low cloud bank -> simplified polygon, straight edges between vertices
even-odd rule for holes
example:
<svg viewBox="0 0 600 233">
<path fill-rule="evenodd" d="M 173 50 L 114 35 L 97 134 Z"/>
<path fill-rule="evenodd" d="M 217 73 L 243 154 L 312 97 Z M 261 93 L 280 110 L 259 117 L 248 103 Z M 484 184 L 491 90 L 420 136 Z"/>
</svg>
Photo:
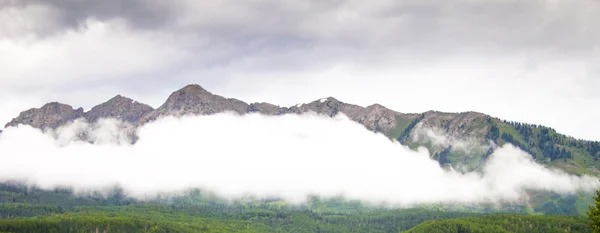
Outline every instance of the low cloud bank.
<svg viewBox="0 0 600 233">
<path fill-rule="evenodd" d="M 418 123 L 413 130 L 410 138 L 413 143 L 418 142 L 425 141 L 430 142 L 432 146 L 440 148 L 446 148 L 451 146 L 455 149 L 461 150 L 465 152 L 471 152 L 482 153 L 495 146 L 493 142 L 483 142 L 474 138 L 470 137 L 464 138 L 459 138 L 446 134 L 443 129 L 428 126 L 424 126 L 423 123 Z"/>
<path fill-rule="evenodd" d="M 464 173 L 442 169 L 436 161 L 430 159 L 427 150 L 413 151 L 398 143 L 392 143 L 383 135 L 373 133 L 342 115 L 332 118 L 311 114 L 275 116 L 252 114 L 242 116 L 224 113 L 215 115 L 176 118 L 168 117 L 145 125 L 138 129 L 139 140 L 133 145 L 127 144 L 128 126 L 115 120 L 105 120 L 97 124 L 77 123 L 46 133 L 27 126 L 8 128 L 0 136 L 0 181 L 21 180 L 46 188 L 58 186 L 73 186 L 76 190 L 97 189 L 117 184 L 123 187 L 127 194 L 137 197 L 143 197 L 161 192 L 176 192 L 191 188 L 205 188 L 228 197 L 239 197 L 246 194 L 279 196 L 291 200 L 301 200 L 309 194 L 331 197 L 341 194 L 349 198 L 402 205 L 437 203 L 517 202 L 525 200 L 527 190 L 551 191 L 562 194 L 589 192 L 600 187 L 600 182 L 594 177 L 578 177 L 545 168 L 531 160 L 528 154 L 510 145 L 497 148 L 485 164 L 481 173 Z M 73 140 L 81 130 L 99 143 L 93 144 Z"/>
</svg>

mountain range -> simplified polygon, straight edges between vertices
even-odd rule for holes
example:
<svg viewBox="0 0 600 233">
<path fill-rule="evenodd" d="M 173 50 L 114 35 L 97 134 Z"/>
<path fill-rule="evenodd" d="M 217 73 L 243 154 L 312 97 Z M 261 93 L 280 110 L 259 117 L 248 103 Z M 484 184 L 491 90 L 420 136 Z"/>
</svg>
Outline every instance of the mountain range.
<svg viewBox="0 0 600 233">
<path fill-rule="evenodd" d="M 600 176 L 600 142 L 583 140 L 557 133 L 553 128 L 537 125 L 506 121 L 476 112 L 447 113 L 435 111 L 420 113 L 403 113 L 392 110 L 378 104 L 374 104 L 366 107 L 345 103 L 332 97 L 324 98 L 311 102 L 288 107 L 283 107 L 268 103 L 248 103 L 232 98 L 228 98 L 211 93 L 199 85 L 191 84 L 173 92 L 159 108 L 155 109 L 150 106 L 120 95 L 115 96 L 106 102 L 98 105 L 86 112 L 81 108 L 74 109 L 71 105 L 55 102 L 48 103 L 39 108 L 34 108 L 24 111 L 5 125 L 6 128 L 24 124 L 40 129 L 54 129 L 79 119 L 94 123 L 103 118 L 113 118 L 127 122 L 136 127 L 165 116 L 206 115 L 224 112 L 235 112 L 239 114 L 256 113 L 267 115 L 299 114 L 311 111 L 332 117 L 341 112 L 354 121 L 364 125 L 366 129 L 383 134 L 413 149 L 424 147 L 429 149 L 431 157 L 444 166 L 450 166 L 468 171 L 480 169 L 483 163 L 496 146 L 510 143 L 531 154 L 536 161 L 547 166 L 561 169 L 572 174 L 588 174 Z"/>
</svg>

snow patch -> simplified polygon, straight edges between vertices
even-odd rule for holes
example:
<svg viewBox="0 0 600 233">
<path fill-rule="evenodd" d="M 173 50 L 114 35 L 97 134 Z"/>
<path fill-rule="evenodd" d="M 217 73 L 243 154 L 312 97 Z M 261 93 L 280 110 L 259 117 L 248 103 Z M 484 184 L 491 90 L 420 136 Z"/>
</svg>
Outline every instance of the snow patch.
<svg viewBox="0 0 600 233">
<path fill-rule="evenodd" d="M 328 98 L 323 98 L 319 100 L 321 102 L 319 103 L 324 103 L 327 99 Z"/>
</svg>

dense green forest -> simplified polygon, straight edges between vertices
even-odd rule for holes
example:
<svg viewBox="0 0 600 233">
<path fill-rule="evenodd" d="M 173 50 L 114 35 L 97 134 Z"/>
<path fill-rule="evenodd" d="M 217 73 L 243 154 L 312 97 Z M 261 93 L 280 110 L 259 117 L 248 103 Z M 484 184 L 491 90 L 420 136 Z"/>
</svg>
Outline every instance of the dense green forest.
<svg viewBox="0 0 600 233">
<path fill-rule="evenodd" d="M 503 123 L 511 126 L 517 133 L 505 131 L 501 134 L 497 125 L 492 125 L 489 136 L 492 139 L 497 140 L 500 138 L 507 142 L 515 145 L 531 153 L 535 158 L 550 160 L 550 161 L 572 159 L 574 153 L 587 154 L 595 160 L 600 159 L 600 142 L 592 141 L 578 140 L 574 138 L 559 134 L 555 130 L 551 128 L 537 125 L 520 123 L 516 122 L 503 121 Z"/>
<path fill-rule="evenodd" d="M 485 215 L 474 217 L 435 220 L 427 221 L 405 232 L 413 233 L 497 233 L 526 232 L 535 233 L 539 233 L 592 232 L 591 228 L 587 224 L 587 219 L 583 217 L 559 216 L 541 216 L 497 214 L 499 215 Z"/>
<path fill-rule="evenodd" d="M 493 120 L 489 119 L 488 122 L 491 126 L 486 138 L 494 141 L 499 144 L 510 143 L 529 153 L 539 162 L 555 166 L 571 173 L 578 174 L 590 173 L 598 175 L 598 169 L 600 169 L 600 142 L 577 139 L 558 133 L 553 128 L 533 124 L 519 123 L 518 122 Z"/>
<path fill-rule="evenodd" d="M 127 198 L 119 188 L 104 194 L 95 193 L 75 194 L 67 189 L 43 190 L 16 184 L 1 184 L 0 193 L 0 232 L 96 232 L 138 232 L 397 232 L 408 229 L 426 220 L 478 215 L 472 212 L 451 212 L 438 207 L 403 209 L 395 209 L 365 206 L 359 202 L 345 200 L 341 198 L 327 199 L 311 197 L 306 205 L 292 205 L 277 199 L 259 199 L 250 197 L 237 200 L 226 200 L 198 190 L 191 190 L 184 195 L 173 197 L 161 197 L 143 201 Z"/>
<path fill-rule="evenodd" d="M 126 197 L 122 189 L 117 187 L 103 193 L 92 192 L 84 193 L 75 193 L 71 190 L 64 188 L 45 190 L 16 183 L 1 183 L 0 188 L 0 232 L 403 232 L 435 232 L 440 229 L 448 232 L 590 232 L 586 219 L 580 215 L 570 216 L 548 216 L 527 214 L 531 211 L 514 205 L 501 208 L 440 205 L 434 205 L 395 209 L 381 206 L 373 206 L 342 198 L 329 198 L 309 197 L 305 204 L 291 204 L 275 198 L 263 199 L 248 197 L 232 200 L 224 199 L 198 189 L 191 189 L 182 195 L 174 196 L 163 195 L 152 199 L 138 200 Z"/>
</svg>

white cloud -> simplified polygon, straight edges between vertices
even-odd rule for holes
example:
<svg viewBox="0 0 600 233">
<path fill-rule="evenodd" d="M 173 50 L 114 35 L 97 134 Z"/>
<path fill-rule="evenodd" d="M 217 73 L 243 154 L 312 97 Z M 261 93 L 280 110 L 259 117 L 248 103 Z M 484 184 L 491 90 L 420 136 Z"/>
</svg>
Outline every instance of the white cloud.
<svg viewBox="0 0 600 233">
<path fill-rule="evenodd" d="M 430 127 L 424 126 L 422 122 L 416 125 L 411 132 L 411 136 L 410 138 L 413 143 L 417 142 L 424 143 L 428 142 L 437 149 L 441 150 L 452 146 L 452 149 L 456 149 L 461 150 L 468 153 L 481 154 L 491 148 L 495 146 L 492 142 L 483 141 L 477 138 L 469 137 L 463 137 L 459 138 L 455 136 L 449 135 L 439 128 L 434 127 Z"/>
<path fill-rule="evenodd" d="M 18 2 L 0 9 L 0 92 L 9 93 L 6 98 L 21 99 L 31 95 L 39 96 L 39 102 L 59 101 L 89 108 L 117 94 L 129 95 L 157 108 L 170 92 L 192 82 L 200 84 L 212 92 L 252 102 L 263 101 L 289 106 L 302 102 L 309 102 L 324 96 L 333 96 L 345 102 L 367 105 L 378 103 L 400 112 L 447 111 L 478 111 L 506 119 L 546 125 L 579 138 L 600 140 L 599 111 L 593 108 L 600 99 L 598 92 L 600 69 L 600 2 L 592 0 L 572 1 L 557 0 L 439 1 L 371 1 L 367 4 L 357 0 L 333 1 L 279 1 L 265 0 L 238 2 L 225 0 L 193 1 L 137 1 L 133 5 L 104 1 L 100 6 L 82 0 L 75 4 L 58 0 Z M 22 109 L 42 106 L 22 104 Z"/>
<path fill-rule="evenodd" d="M 0 23 L 0 39 L 9 37 L 28 38 L 35 37 L 35 32 L 43 32 L 55 27 L 56 19 L 58 17 L 58 13 L 47 7 L 40 5 L 31 5 L 26 8 L 20 8 L 12 6 L 2 7 L 0 9 L 0 22 L 11 22 L 9 23 Z"/>
<path fill-rule="evenodd" d="M 307 193 L 328 196 L 343 194 L 348 197 L 377 202 L 382 201 L 402 205 L 447 202 L 477 203 L 492 201 L 522 201 L 526 190 L 543 190 L 561 193 L 590 192 L 600 187 L 600 181 L 591 177 L 577 177 L 544 168 L 530 160 L 528 155 L 512 146 L 506 146 L 496 150 L 484 168 L 482 174 L 472 173 L 465 174 L 443 170 L 436 161 L 430 159 L 426 151 L 412 151 L 397 143 L 392 143 L 383 135 L 371 132 L 344 116 L 332 118 L 309 114 L 301 115 L 265 116 L 254 114 L 240 116 L 226 113 L 209 116 L 174 118 L 165 118 L 139 128 L 139 141 L 134 145 L 118 145 L 108 142 L 115 138 L 117 127 L 107 127 L 117 121 L 105 121 L 102 126 L 90 126 L 93 135 L 103 135 L 103 143 L 95 145 L 78 142 L 56 141 L 53 137 L 26 126 L 6 129 L 0 136 L 0 160 L 0 180 L 25 179 L 42 186 L 69 185 L 78 189 L 97 188 L 120 183 L 130 195 L 139 197 L 158 192 L 180 191 L 190 187 L 206 188 L 231 197 L 239 196 L 249 193 L 259 195 L 276 194 L 292 200 L 301 200 Z M 82 125 L 65 127 L 57 132 L 58 138 L 69 138 Z"/>
<path fill-rule="evenodd" d="M 72 143 L 78 143 L 83 140 L 99 145 L 108 144 L 124 145 L 133 144 L 135 128 L 130 124 L 114 119 L 99 119 L 98 122 L 91 124 L 82 119 L 77 119 L 72 123 L 58 128 L 54 130 L 47 130 L 46 134 L 51 135 L 59 146 L 67 146 Z"/>
<path fill-rule="evenodd" d="M 105 22 L 89 19 L 81 24 L 80 27 L 40 39 L 36 38 L 0 39 L 0 65 L 2 69 L 0 84 L 5 87 L 41 89 L 51 87 L 80 86 L 89 87 L 89 83 L 104 82 L 109 82 L 113 79 L 127 80 L 143 75 L 147 75 L 178 63 L 186 56 L 186 52 L 177 47 L 176 42 L 170 38 L 159 33 L 145 32 L 132 32 L 122 20 L 105 21 Z"/>
</svg>

